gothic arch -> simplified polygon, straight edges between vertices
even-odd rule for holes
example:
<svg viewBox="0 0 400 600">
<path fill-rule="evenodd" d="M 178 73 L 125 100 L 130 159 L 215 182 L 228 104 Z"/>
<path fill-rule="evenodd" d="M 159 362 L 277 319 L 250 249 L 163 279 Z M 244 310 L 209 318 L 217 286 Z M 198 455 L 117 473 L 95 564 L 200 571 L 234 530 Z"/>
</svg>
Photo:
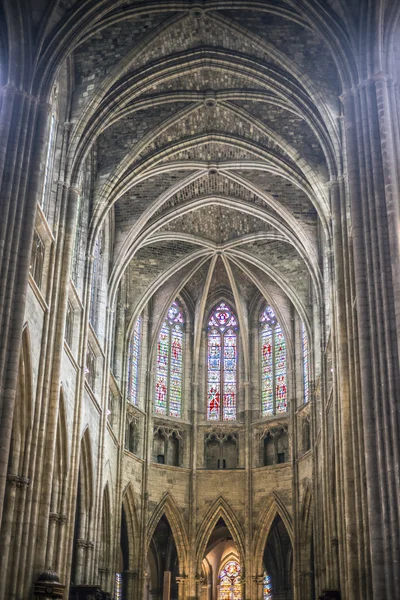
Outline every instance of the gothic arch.
<svg viewBox="0 0 400 600">
<path fill-rule="evenodd" d="M 139 549 L 139 535 L 140 531 L 139 524 L 138 511 L 132 483 L 130 481 L 122 493 L 122 502 L 127 518 L 128 539 L 129 547 L 129 562 L 131 566 L 138 555 Z"/>
<path fill-rule="evenodd" d="M 65 489 L 68 471 L 68 459 L 69 455 L 68 448 L 68 440 L 64 396 L 62 387 L 61 386 L 59 397 L 59 407 L 57 427 L 55 453 L 55 467 L 53 473 L 51 504 L 51 511 L 54 513 L 65 514 L 67 497 L 66 499 Z"/>
<path fill-rule="evenodd" d="M 279 516 L 284 524 L 288 533 L 293 548 L 294 538 L 292 519 L 284 503 L 277 493 L 273 492 L 270 497 L 269 503 L 260 518 L 256 527 L 257 533 L 254 540 L 254 560 L 255 574 L 263 574 L 263 557 L 265 545 L 275 517 Z"/>
<path fill-rule="evenodd" d="M 219 519 L 222 518 L 232 535 L 238 549 L 241 564 L 245 564 L 245 554 L 244 533 L 239 521 L 234 511 L 226 500 L 221 495 L 212 505 L 207 512 L 197 530 L 196 546 L 197 550 L 196 569 L 197 574 L 201 574 L 202 563 L 209 538 Z"/>
<path fill-rule="evenodd" d="M 302 503 L 301 518 L 300 543 L 309 543 L 310 541 L 312 525 L 312 517 L 313 497 L 310 483 L 307 483 L 306 489 Z"/>
<path fill-rule="evenodd" d="M 92 450 L 92 446 L 89 428 L 89 425 L 85 429 L 81 439 L 81 444 L 79 468 L 81 476 L 82 508 L 88 522 L 87 527 L 90 520 L 91 514 L 90 514 L 93 503 L 93 471 Z"/>
<path fill-rule="evenodd" d="M 22 335 L 22 340 L 20 353 L 18 377 L 18 383 L 13 420 L 12 441 L 10 450 L 9 467 L 12 474 L 15 474 L 28 476 L 29 464 L 29 455 L 28 446 L 30 442 L 32 430 L 34 414 L 34 408 L 32 358 L 29 325 L 25 324 Z"/>
<path fill-rule="evenodd" d="M 177 300 L 181 306 L 185 317 L 185 327 L 190 326 L 192 321 L 192 314 L 184 298 L 180 293 L 182 287 L 181 285 L 179 291 L 175 292 L 175 290 L 169 295 L 160 314 L 161 315 L 156 323 L 152 333 L 152 338 L 149 345 L 150 349 L 149 355 L 151 364 L 156 360 L 157 343 L 161 328 L 166 318 L 167 312 L 174 301 Z"/>
<path fill-rule="evenodd" d="M 187 534 L 181 511 L 170 493 L 166 493 L 155 510 L 150 518 L 147 528 L 146 550 L 149 548 L 153 535 L 158 523 L 163 515 L 165 515 L 169 523 L 174 539 L 177 551 L 180 571 L 183 573 L 188 573 L 188 558 L 189 546 Z"/>
</svg>

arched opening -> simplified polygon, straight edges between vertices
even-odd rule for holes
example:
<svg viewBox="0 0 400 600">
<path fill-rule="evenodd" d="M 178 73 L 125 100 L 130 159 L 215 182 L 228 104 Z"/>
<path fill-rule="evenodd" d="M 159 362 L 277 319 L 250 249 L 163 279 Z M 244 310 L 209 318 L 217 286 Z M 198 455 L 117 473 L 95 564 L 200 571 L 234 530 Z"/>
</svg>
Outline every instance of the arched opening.
<svg viewBox="0 0 400 600">
<path fill-rule="evenodd" d="M 116 579 L 116 591 L 115 596 L 119 595 L 120 600 L 126 600 L 127 596 L 127 580 L 126 574 L 129 570 L 129 539 L 127 519 L 124 503 L 122 504 L 121 515 L 120 540 L 118 567 L 118 571 Z"/>
<path fill-rule="evenodd" d="M 268 582 L 271 589 L 272 598 L 282 600 L 292 600 L 293 596 L 292 569 L 292 546 L 290 538 L 286 528 L 280 516 L 277 515 L 272 524 L 266 543 L 263 556 L 264 572 L 270 578 Z M 264 595 L 268 598 L 266 594 L 266 586 L 264 581 Z"/>
<path fill-rule="evenodd" d="M 179 457 L 180 453 L 180 445 L 179 438 L 176 432 L 173 432 L 169 437 L 167 443 L 167 464 L 173 466 L 179 466 L 180 461 Z"/>
<path fill-rule="evenodd" d="M 92 470 L 91 447 L 88 429 L 82 437 L 77 488 L 72 556 L 71 577 L 71 585 L 83 585 L 87 583 L 90 576 L 90 563 L 93 550 L 93 544 L 90 538 L 91 507 L 93 503 L 92 488 Z"/>
<path fill-rule="evenodd" d="M 201 600 L 242 600 L 243 596 L 242 591 L 242 568 L 239 550 L 222 516 L 216 524 L 209 538 L 202 564 L 201 595 Z"/>
<path fill-rule="evenodd" d="M 166 446 L 166 435 L 159 430 L 157 430 L 154 435 L 153 442 L 153 461 L 159 464 L 165 464 Z"/>
<path fill-rule="evenodd" d="M 178 600 L 178 584 L 177 579 L 179 575 L 179 563 L 177 550 L 173 534 L 167 518 L 164 514 L 158 523 L 151 540 L 147 556 L 149 573 L 145 586 L 144 598 L 154 600 L 162 600 L 167 598 L 170 600 Z"/>
</svg>

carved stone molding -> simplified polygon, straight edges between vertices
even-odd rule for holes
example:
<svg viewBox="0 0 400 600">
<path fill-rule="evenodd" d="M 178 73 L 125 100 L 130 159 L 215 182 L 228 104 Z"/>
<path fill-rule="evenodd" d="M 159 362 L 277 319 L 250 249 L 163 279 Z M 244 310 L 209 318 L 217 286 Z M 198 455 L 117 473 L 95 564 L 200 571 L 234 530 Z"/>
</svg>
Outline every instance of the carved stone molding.
<svg viewBox="0 0 400 600">
<path fill-rule="evenodd" d="M 59 513 L 50 513 L 49 516 L 49 520 L 55 522 L 62 523 L 66 523 L 67 521 L 67 515 Z"/>
<path fill-rule="evenodd" d="M 12 487 L 23 488 L 27 488 L 30 484 L 30 479 L 26 477 L 12 474 L 11 474 L 7 476 L 7 481 Z"/>
</svg>

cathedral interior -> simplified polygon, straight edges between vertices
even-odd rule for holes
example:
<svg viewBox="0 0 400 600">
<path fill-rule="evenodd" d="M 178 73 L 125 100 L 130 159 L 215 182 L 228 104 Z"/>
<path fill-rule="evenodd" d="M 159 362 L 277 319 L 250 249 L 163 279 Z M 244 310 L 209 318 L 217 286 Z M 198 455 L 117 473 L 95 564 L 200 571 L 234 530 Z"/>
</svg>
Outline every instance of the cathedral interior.
<svg viewBox="0 0 400 600">
<path fill-rule="evenodd" d="M 400 110 L 400 2 L 393 0 L 0 0 L 0 600 L 50 599 L 79 600 L 386 600 L 400 598 Z"/>
</svg>

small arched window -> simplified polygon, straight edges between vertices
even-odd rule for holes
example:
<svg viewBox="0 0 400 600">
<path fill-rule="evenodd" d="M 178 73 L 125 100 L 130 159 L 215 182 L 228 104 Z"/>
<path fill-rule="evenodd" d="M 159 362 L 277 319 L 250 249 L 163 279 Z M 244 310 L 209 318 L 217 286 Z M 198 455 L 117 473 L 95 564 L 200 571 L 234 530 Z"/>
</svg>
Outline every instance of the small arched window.
<svg viewBox="0 0 400 600">
<path fill-rule="evenodd" d="M 140 315 L 136 321 L 129 346 L 128 371 L 128 400 L 135 405 L 138 405 L 139 383 L 139 369 L 140 347 L 142 324 L 142 319 Z"/>
<path fill-rule="evenodd" d="M 303 394 L 304 404 L 309 403 L 309 358 L 308 337 L 306 329 L 303 322 L 302 324 L 302 351 L 303 373 Z"/>
<path fill-rule="evenodd" d="M 174 301 L 168 311 L 167 316 L 161 328 L 158 340 L 157 349 L 156 383 L 155 386 L 155 413 L 175 417 L 181 417 L 182 391 L 183 361 L 183 346 L 184 314 L 181 307 L 177 301 Z"/>
<path fill-rule="evenodd" d="M 261 312 L 260 325 L 261 331 L 260 335 L 261 339 L 261 406 L 262 416 L 267 416 L 276 414 L 286 412 L 287 408 L 287 386 L 286 363 L 286 349 L 285 340 L 282 329 L 278 322 L 273 310 L 269 305 Z"/>
<path fill-rule="evenodd" d="M 208 374 L 207 397 L 207 420 L 224 420 L 228 421 L 236 419 L 237 401 L 237 366 L 238 346 L 237 333 L 238 329 L 236 317 L 226 302 L 220 302 L 211 313 L 208 325 Z"/>
</svg>

